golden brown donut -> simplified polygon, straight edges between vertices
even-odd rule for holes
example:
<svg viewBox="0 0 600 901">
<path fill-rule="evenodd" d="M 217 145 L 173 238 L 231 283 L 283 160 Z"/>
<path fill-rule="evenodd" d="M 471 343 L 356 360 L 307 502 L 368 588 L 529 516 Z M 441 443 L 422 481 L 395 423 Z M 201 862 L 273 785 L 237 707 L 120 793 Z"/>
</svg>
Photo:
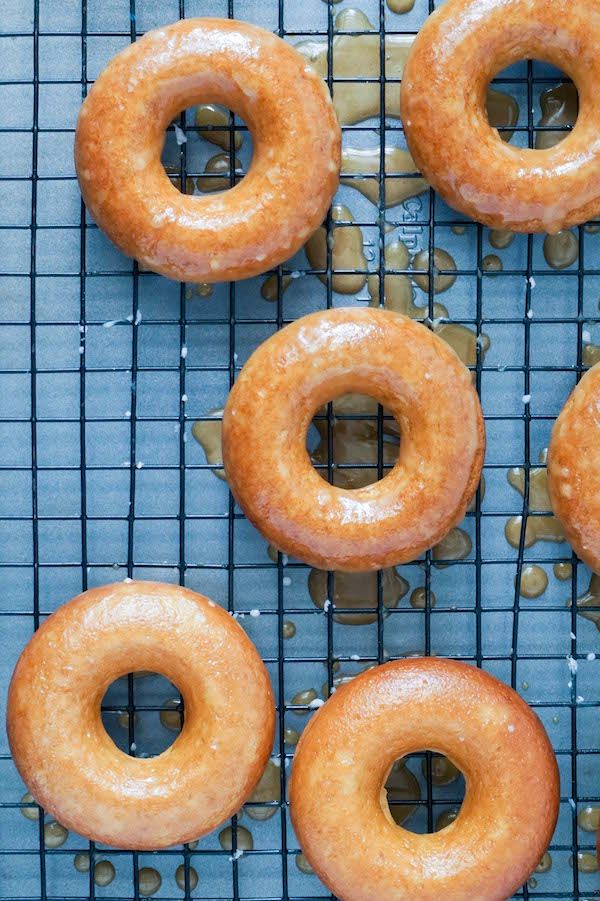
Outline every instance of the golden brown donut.
<svg viewBox="0 0 600 901">
<path fill-rule="evenodd" d="M 292 822 L 302 850 L 320 879 L 343 901 L 441 901 L 505 901 L 531 874 L 552 837 L 559 808 L 559 777 L 555 757 L 541 722 L 528 706 L 511 688 L 483 671 L 462 663 L 434 658 L 400 660 L 371 669 L 341 687 L 313 717 L 298 743 L 292 768 L 290 798 Z M 420 835 L 401 828 L 391 818 L 384 786 L 394 760 L 426 748 L 444 754 L 463 772 L 466 782 L 465 798 L 457 819 L 438 833 Z"/>
<path fill-rule="evenodd" d="M 600 2 L 593 0 L 449 0 L 431 15 L 417 36 L 404 69 L 401 90 L 401 115 L 409 149 L 422 174 L 452 207 L 492 228 L 526 232 L 554 232 L 596 217 L 600 211 L 600 95 L 596 87 L 600 81 Z M 485 104 L 487 84 L 500 70 L 524 58 L 546 60 L 571 76 L 579 92 L 579 115 L 573 131 L 555 147 L 537 150 L 519 148 L 503 142 L 488 121 Z"/>
<path fill-rule="evenodd" d="M 549 494 L 553 511 L 563 526 L 567 539 L 576 553 L 593 571 L 600 574 L 600 363 L 583 375 L 563 407 L 554 425 L 548 450 L 547 465 L 547 478 Z"/>
<path fill-rule="evenodd" d="M 320 569 L 355 571 L 378 569 L 413 560 L 443 537 L 462 518 L 479 482 L 485 445 L 483 416 L 469 373 L 450 346 L 424 326 L 393 311 L 369 308 L 337 308 L 307 315 L 274 334 L 255 351 L 242 369 L 228 398 L 223 417 L 223 457 L 226 476 L 233 493 L 249 519 L 278 548 Z M 363 393 L 376 398 L 396 417 L 402 434 L 397 464 L 378 482 L 352 491 L 332 486 L 313 468 L 306 447 L 306 434 L 314 413 L 325 403 L 347 393 Z"/>
<path fill-rule="evenodd" d="M 153 270 L 176 280 L 209 282 L 239 279 L 257 275 L 291 257 L 323 220 L 338 183 L 341 135 L 327 88 L 297 51 L 273 34 L 251 24 L 214 18 L 187 19 L 150 32 L 114 57 L 98 78 L 80 109 L 75 141 L 75 162 L 81 190 L 91 216 L 121 251 Z M 168 179 L 160 159 L 166 129 L 178 112 L 200 101 L 223 104 L 243 117 L 253 137 L 253 159 L 247 176 L 229 191 L 205 197 L 182 194 Z"/>
<path fill-rule="evenodd" d="M 274 701 L 268 674 L 252 642 L 233 618 L 208 598 L 176 585 L 139 581 L 105 586 L 86 591 L 54 612 L 32 637 L 19 658 L 8 692 L 7 730 L 14 761 L 32 796 L 63 825 L 95 841 L 126 849 L 157 849 L 199 838 L 238 810 L 257 784 L 271 752 L 274 732 Z M 101 724 L 100 705 L 106 689 L 119 675 L 142 670 L 158 671 L 180 688 L 185 704 L 185 725 L 173 744 L 159 756 L 146 759 L 130 757 L 117 748 Z"/>
</svg>

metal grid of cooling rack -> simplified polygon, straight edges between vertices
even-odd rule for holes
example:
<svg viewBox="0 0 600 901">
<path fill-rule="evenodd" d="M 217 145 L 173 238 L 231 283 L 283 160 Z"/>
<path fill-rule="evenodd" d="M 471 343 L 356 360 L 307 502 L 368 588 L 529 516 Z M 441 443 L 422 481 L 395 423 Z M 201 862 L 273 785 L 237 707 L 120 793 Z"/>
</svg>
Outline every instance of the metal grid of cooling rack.
<svg viewBox="0 0 600 901">
<path fill-rule="evenodd" d="M 268 27 L 292 42 L 314 35 L 327 40 L 330 88 L 337 83 L 332 67 L 335 16 L 343 7 L 361 7 L 380 32 L 380 71 L 385 71 L 385 34 L 415 32 L 435 3 L 418 0 L 410 13 L 395 16 L 381 0 L 291 3 L 287 0 L 96 0 L 0 0 L 0 181 L 2 244 L 0 255 L 0 382 L 0 547 L 3 692 L 21 646 L 47 613 L 83 588 L 126 577 L 164 579 L 199 589 L 240 614 L 256 608 L 261 614 L 243 620 L 272 674 L 278 702 L 278 733 L 274 753 L 280 765 L 282 800 L 268 821 L 242 820 L 254 832 L 254 850 L 241 856 L 222 850 L 214 835 L 190 847 L 148 855 L 94 847 L 75 835 L 54 851 L 44 847 L 43 817 L 31 824 L 20 815 L 22 788 L 3 738 L 0 751 L 0 899 L 139 898 L 141 867 L 154 866 L 163 875 L 159 898 L 305 899 L 331 897 L 315 877 L 300 873 L 293 862 L 298 849 L 285 799 L 292 748 L 284 744 L 284 727 L 305 722 L 289 700 L 299 688 L 333 682 L 335 659 L 347 672 L 410 652 L 446 654 L 484 667 L 513 685 L 540 714 L 555 748 L 561 772 L 561 813 L 551 848 L 554 867 L 517 896 L 578 899 L 597 894 L 598 878 L 569 865 L 569 856 L 593 848 L 593 836 L 578 828 L 577 811 L 599 801 L 600 743 L 594 723 L 600 701 L 597 674 L 598 631 L 572 607 L 590 577 L 564 544 L 538 544 L 513 551 L 503 539 L 506 517 L 528 512 L 529 477 L 564 399 L 582 371 L 582 341 L 597 328 L 600 287 L 600 237 L 579 228 L 579 261 L 560 273 L 546 267 L 538 236 L 520 236 L 503 255 L 503 272 L 482 272 L 488 231 L 470 222 L 460 238 L 450 228 L 463 222 L 432 193 L 386 212 L 384 176 L 378 178 L 380 203 L 376 208 L 347 186 L 338 196 L 352 208 L 371 251 L 370 272 L 389 274 L 379 248 L 389 240 L 386 221 L 414 248 L 449 248 L 457 260 L 457 282 L 442 298 L 453 320 L 490 335 L 493 345 L 474 370 L 488 425 L 487 490 L 463 525 L 474 541 L 470 556 L 438 570 L 430 555 L 401 571 L 412 585 L 425 587 L 426 609 L 384 609 L 380 579 L 376 623 L 353 628 L 314 608 L 306 591 L 306 567 L 280 556 L 274 564 L 191 438 L 191 423 L 222 403 L 243 361 L 257 344 L 283 323 L 315 308 L 366 301 L 366 296 L 342 297 L 333 291 L 331 247 L 323 285 L 301 255 L 277 270 L 277 302 L 270 306 L 260 296 L 260 280 L 217 286 L 211 299 L 190 298 L 187 288 L 144 272 L 117 254 L 89 220 L 79 198 L 71 157 L 74 124 L 81 99 L 107 58 L 147 29 L 188 15 L 232 15 Z M 161 750 L 155 722 L 169 690 L 164 684 L 130 678 L 105 699 L 106 726 L 130 753 Z M 500 81 L 521 102 L 514 141 L 532 147 L 537 96 L 557 75 L 529 62 L 502 74 Z M 549 572 L 555 561 L 573 562 L 572 580 L 563 587 L 553 577 L 543 598 L 528 602 L 513 588 L 525 563 L 536 562 Z M 431 755 L 427 756 L 414 829 L 429 830 L 440 811 L 460 802 L 460 788 L 431 785 Z M 386 140 L 404 146 L 400 124 L 389 109 L 386 116 L 344 128 L 344 140 L 385 149 Z M 112 861 L 118 875 L 106 888 L 72 869 L 77 850 Z M 178 147 L 168 136 L 165 159 L 179 167 L 181 178 L 202 173 L 191 140 Z M 523 465 L 526 474 L 523 500 L 506 484 L 506 470 Z M 125 739 L 112 729 L 119 711 L 129 713 Z M 293 616 L 297 637 L 284 643 L 281 624 Z M 432 271 L 423 316 L 433 318 Z M 283 294 L 283 275 L 304 274 Z M 181 863 L 185 888 L 177 889 L 172 873 Z M 378 472 L 383 472 L 380 410 Z M 577 673 L 568 672 L 566 655 L 579 662 Z M 182 115 L 181 124 L 193 138 L 192 121 Z M 377 81 L 383 110 L 386 78 Z M 233 853 L 237 847 L 237 818 L 233 818 Z M 201 878 L 192 890 L 192 866 Z M 329 450 L 328 475 L 335 463 Z"/>
</svg>

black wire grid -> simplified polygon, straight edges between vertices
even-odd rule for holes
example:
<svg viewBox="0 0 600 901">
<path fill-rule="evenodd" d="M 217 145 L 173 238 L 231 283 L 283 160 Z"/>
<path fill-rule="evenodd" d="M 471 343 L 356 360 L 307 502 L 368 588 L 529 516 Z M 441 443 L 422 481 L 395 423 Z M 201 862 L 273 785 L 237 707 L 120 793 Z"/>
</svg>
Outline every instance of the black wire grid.
<svg viewBox="0 0 600 901">
<path fill-rule="evenodd" d="M 21 434 L 30 459 L 19 463 L 2 455 L 0 475 L 22 480 L 27 510 L 13 496 L 0 521 L 6 550 L 0 557 L 7 599 L 1 607 L 4 642 L 20 647 L 47 612 L 79 590 L 117 578 L 153 577 L 174 580 L 207 592 L 214 583 L 232 612 L 240 610 L 239 579 L 250 573 L 267 585 L 261 619 L 247 620 L 256 630 L 276 621 L 276 638 L 265 656 L 278 696 L 278 738 L 282 802 L 264 802 L 275 807 L 275 837 L 269 845 L 237 857 L 237 818 L 232 818 L 233 851 L 184 847 L 160 853 L 171 869 L 184 864 L 185 892 L 164 876 L 160 898 L 331 898 L 315 879 L 299 884 L 294 859 L 299 850 L 288 819 L 286 785 L 292 749 L 283 742 L 288 713 L 294 714 L 287 679 L 292 644 L 283 640 L 282 623 L 292 615 L 323 636 L 323 649 L 293 657 L 293 664 L 323 663 L 329 689 L 334 683 L 334 660 L 354 669 L 386 660 L 387 618 L 419 616 L 422 653 L 436 652 L 440 638 L 435 619 L 449 612 L 432 605 L 432 586 L 438 577 L 429 552 L 415 570 L 425 591 L 425 610 L 385 611 L 379 575 L 377 615 L 372 644 L 359 655 L 338 652 L 340 630 L 331 607 L 324 613 L 288 598 L 286 573 L 302 578 L 304 567 L 279 555 L 276 565 L 265 556 L 251 562 L 240 559 L 236 543 L 245 521 L 229 496 L 220 513 L 190 512 L 188 495 L 191 476 L 203 477 L 202 491 L 215 482 L 198 449 L 186 443 L 192 421 L 206 414 L 201 385 L 217 373 L 225 393 L 238 372 L 239 336 L 248 326 L 251 346 L 290 319 L 283 296 L 283 277 L 299 267 L 277 267 L 277 301 L 264 316 L 265 304 L 258 300 L 247 308 L 235 283 L 219 288 L 226 315 L 198 319 L 186 285 L 172 286 L 177 300 L 152 317 L 152 328 L 170 328 L 180 351 L 195 336 L 210 347 L 212 328 L 219 327 L 221 356 L 207 351 L 205 361 L 195 364 L 181 352 L 177 363 L 147 360 L 140 303 L 163 281 L 136 266 L 97 269 L 89 260 L 98 232 L 81 204 L 67 231 L 78 249 L 78 266 L 68 272 L 77 297 L 50 310 L 45 299 L 53 282 L 59 293 L 66 284 L 63 271 L 47 269 L 45 248 L 64 222 L 39 220 L 40 201 L 76 182 L 72 173 L 48 173 L 47 142 L 74 129 L 48 125 L 40 113 L 43 92 L 75 89 L 83 99 L 89 86 L 89 35 L 115 42 L 114 50 L 139 36 L 141 0 L 128 0 L 128 30 L 104 32 L 96 26 L 87 31 L 93 0 L 72 3 L 71 26 L 55 30 L 51 0 L 14 0 L 0 5 L 1 45 L 8 49 L 21 39 L 31 42 L 32 69 L 0 83 L 9 104 L 11 92 L 26 86 L 32 107 L 32 124 L 1 124 L 4 167 L 0 159 L 0 191 L 30 191 L 30 216 L 24 221 L 2 220 L 3 240 L 23 240 L 29 256 L 16 271 L 0 263 L 4 312 L 1 342 L 8 353 L 23 336 L 31 354 L 0 370 L 5 385 L 1 435 Z M 466 561 L 447 561 L 464 581 L 451 615 L 468 617 L 470 646 L 449 654 L 492 670 L 523 692 L 521 674 L 528 666 L 549 665 L 569 687 L 566 695 L 549 687 L 532 705 L 549 728 L 550 713 L 569 724 L 553 739 L 562 775 L 561 824 L 550 850 L 557 859 L 593 849 L 593 837 L 577 828 L 577 809 L 600 801 L 598 790 L 580 786 L 585 767 L 600 775 L 600 748 L 592 724 L 600 699 L 592 690 L 590 648 L 577 638 L 583 626 L 574 603 L 588 577 L 565 545 L 525 547 L 525 524 L 529 513 L 529 473 L 537 464 L 532 438 L 547 434 L 569 388 L 581 374 L 584 326 L 597 320 L 585 307 L 587 286 L 593 293 L 600 268 L 594 268 L 593 235 L 579 227 L 579 262 L 560 274 L 537 262 L 536 237 L 522 236 L 519 263 L 500 272 L 482 272 L 486 231 L 473 223 L 465 224 L 476 254 L 476 265 L 457 269 L 458 280 L 467 279 L 475 296 L 474 316 L 457 319 L 481 334 L 495 328 L 518 327 L 522 359 L 504 367 L 485 363 L 478 345 L 474 379 L 481 393 L 487 374 L 502 372 L 521 381 L 523 395 L 535 394 L 541 376 L 567 378 L 554 388 L 553 409 L 536 412 L 534 400 L 511 412 L 484 399 L 489 449 L 505 430 L 522 437 L 520 457 L 501 460 L 489 451 L 485 474 L 490 485 L 512 465 L 525 467 L 523 503 L 512 495 L 512 508 L 483 504 L 479 491 L 467 524 L 473 539 L 473 552 Z M 16 847 L 8 840 L 23 788 L 9 774 L 0 799 L 0 899 L 31 897 L 46 901 L 67 896 L 67 889 L 55 889 L 52 872 L 61 858 L 70 865 L 75 846 L 46 850 L 41 816 L 34 846 Z M 520 626 L 532 608 L 512 586 L 511 575 L 518 585 L 524 561 L 550 566 L 555 560 L 573 563 L 568 613 L 563 601 L 535 600 L 536 615 L 564 614 L 571 634 L 564 654 L 541 648 L 519 652 Z M 74 850 L 90 850 L 92 868 L 69 898 L 140 898 L 140 866 L 153 864 L 152 855 L 103 850 L 81 840 Z M 129 359 L 109 366 L 89 361 L 86 341 L 94 327 L 103 328 L 96 308 L 105 278 L 123 279 L 130 318 L 114 326 L 128 343 Z M 420 214 L 400 214 L 399 226 L 420 229 L 432 259 L 439 232 L 464 223 L 431 193 Z M 501 79 L 526 97 L 526 121 L 516 125 L 516 139 L 533 147 L 535 103 L 544 83 L 556 83 L 556 77 L 538 75 L 531 61 L 523 73 Z M 45 76 L 40 44 L 62 37 L 80 40 L 81 78 Z M 569 364 L 534 361 L 538 324 L 570 328 L 577 355 Z M 543 875 L 535 888 L 525 885 L 518 897 L 582 898 L 597 894 L 598 879 L 565 864 L 563 884 L 545 891 Z M 507 599 L 494 605 L 493 614 L 509 624 L 510 644 L 503 652 L 490 653 L 487 636 L 500 620 L 488 617 L 483 583 L 495 567 L 506 571 Z M 139 527 L 176 530 L 177 561 L 140 560 L 136 554 Z M 515 556 L 486 553 L 486 522 L 503 522 L 510 513 L 522 515 L 521 541 Z M 271 0 L 266 5 L 277 8 L 278 34 L 294 42 L 309 35 L 327 39 L 330 89 L 339 81 L 332 69 L 335 6 L 328 2 L 326 30 L 287 30 L 286 0 Z M 380 166 L 378 219 L 357 223 L 377 233 L 379 248 L 385 244 L 385 218 L 394 223 L 393 212 L 385 210 L 384 155 L 386 135 L 394 141 L 402 132 L 381 114 L 379 125 Z M 177 505 L 168 516 L 139 508 L 139 483 L 149 475 L 172 481 Z M 89 492 L 91 478 L 126 479 L 127 509 L 97 513 Z M 109 372 L 126 376 L 127 415 L 94 414 L 89 397 L 110 390 Z M 47 358 L 45 336 L 66 325 L 78 331 L 79 359 L 74 365 Z M 157 373 L 170 373 L 170 411 L 140 409 L 140 384 Z M 75 409 L 64 413 L 58 396 L 49 408 L 40 386 L 58 374 L 77 380 Z M 126 704 L 105 706 L 105 713 L 129 712 L 128 747 L 136 749 L 136 711 L 159 711 L 161 704 L 136 703 L 136 682 L 128 677 Z M 129 873 L 126 889 L 98 888 L 93 878 L 93 862 L 107 857 Z M 534 291 L 550 276 L 555 291 L 573 298 L 569 314 L 554 315 L 536 301 L 533 317 Z M 485 290 L 498 284 L 521 299 L 518 314 L 487 315 Z M 147 430 L 157 425 L 173 430 L 176 451 L 168 462 L 148 454 Z M 97 553 L 98 535 L 112 527 L 122 529 L 126 559 L 110 560 Z M 242 876 L 252 859 L 276 875 L 277 891 L 258 893 Z M 45 513 L 48 482 L 56 481 L 55 495 L 64 492 L 65 478 L 73 488 L 77 510 Z M 113 426 L 126 434 L 127 460 L 119 473 L 101 457 L 111 452 L 107 429 Z M 160 20 L 216 12 L 209 3 L 177 0 Z M 342 303 L 332 288 L 332 252 L 329 246 L 324 288 L 312 277 L 321 307 Z M 420 805 L 431 831 L 438 808 L 431 782 L 431 754 L 426 754 L 428 788 Z M 65 559 L 45 548 L 59 545 L 65 529 L 71 530 L 79 555 Z M 385 71 L 384 33 L 392 33 L 384 0 L 379 0 L 380 70 Z M 188 148 L 184 142 L 177 152 L 180 179 L 201 174 L 187 166 Z M 208 556 L 197 558 L 189 529 L 208 536 Z M 26 857 L 35 891 L 22 894 L 19 873 Z M 210 874 L 216 856 L 229 873 L 229 883 L 214 882 Z M 48 464 L 47 441 L 75 449 Z M 428 300 L 422 318 L 434 319 L 433 271 L 430 261 Z M 327 475 L 332 476 L 335 464 L 332 453 L 333 417 L 329 409 Z M 383 475 L 383 410 L 378 413 L 379 476 Z M 386 268 L 382 253 L 376 256 L 381 303 Z M 233 0 L 224 0 L 218 12 L 245 17 Z M 14 774 L 5 742 L 0 757 L 2 772 Z M 196 387 L 201 405 L 194 416 L 187 398 Z M 72 584 L 72 592 L 52 597 L 54 584 Z M 385 109 L 385 77 L 364 80 L 379 82 L 381 109 Z M 567 672 L 566 653 L 579 663 L 580 674 Z M 197 890 L 191 891 L 190 866 L 201 875 Z M 11 302 L 16 284 L 29 307 Z M 214 533 L 224 554 L 210 558 Z M 14 586 L 27 583 L 27 599 L 21 602 Z M 233 119 L 229 127 L 231 161 L 235 157 Z M 374 130 L 362 125 L 346 127 L 344 133 Z M 587 696 L 582 700 L 581 674 L 585 666 Z M 405 20 L 397 15 L 392 26 L 399 32 Z M 444 807 L 462 800 L 445 795 Z"/>
</svg>

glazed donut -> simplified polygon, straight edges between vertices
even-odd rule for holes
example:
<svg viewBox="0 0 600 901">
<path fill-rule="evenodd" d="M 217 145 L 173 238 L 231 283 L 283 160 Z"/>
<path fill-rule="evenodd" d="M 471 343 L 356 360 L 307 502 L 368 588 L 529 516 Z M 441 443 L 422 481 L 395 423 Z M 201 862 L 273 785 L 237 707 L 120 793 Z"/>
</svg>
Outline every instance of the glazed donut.
<svg viewBox="0 0 600 901">
<path fill-rule="evenodd" d="M 447 343 L 422 325 L 396 312 L 370 308 L 338 308 L 309 314 L 275 333 L 250 356 L 231 390 L 223 416 L 223 460 L 228 483 L 247 517 L 276 547 L 320 569 L 354 571 L 378 569 L 413 560 L 436 543 L 461 520 L 480 480 L 485 441 L 482 411 L 468 371 Z M 346 393 L 362 393 L 374 397 L 392 413 L 401 427 L 399 460 L 381 481 L 352 491 L 329 485 L 313 467 L 306 449 L 306 434 L 314 413 L 324 404 Z"/>
<path fill-rule="evenodd" d="M 416 38 L 403 72 L 401 91 L 401 115 L 409 149 L 422 174 L 452 207 L 492 228 L 524 232 L 554 232 L 596 217 L 600 211 L 600 96 L 597 89 L 600 78 L 600 3 L 580 0 L 450 0 L 431 14 Z M 487 84 L 500 70 L 524 58 L 546 60 L 571 76 L 579 92 L 579 116 L 572 132 L 561 142 L 550 149 L 533 150 L 516 147 L 501 140 L 497 131 L 489 125 L 485 105 Z"/>
<path fill-rule="evenodd" d="M 127 849 L 157 849 L 199 838 L 238 810 L 258 782 L 272 750 L 275 713 L 269 676 L 253 644 L 235 620 L 208 598 L 176 585 L 137 581 L 88 590 L 54 612 L 35 633 L 18 660 L 9 689 L 6 729 L 15 763 L 32 796 L 63 825 L 92 840 Z M 158 671 L 180 688 L 185 704 L 185 724 L 172 746 L 155 758 L 131 758 L 118 749 L 104 729 L 99 708 L 106 689 L 118 676 L 141 670 Z"/>
<path fill-rule="evenodd" d="M 291 819 L 301 848 L 320 879 L 342 901 L 401 901 L 405 899 L 461 901 L 505 901 L 530 876 L 552 837 L 560 801 L 558 767 L 544 728 L 527 704 L 510 688 L 482 670 L 460 663 L 435 658 L 405 659 L 371 669 L 339 688 L 306 726 L 295 753 L 290 784 Z M 426 748 L 444 754 L 463 772 L 466 782 L 465 797 L 458 817 L 446 829 L 422 836 L 397 826 L 390 815 L 384 784 L 395 760 Z"/>
<path fill-rule="evenodd" d="M 121 251 L 151 269 L 176 280 L 210 282 L 255 276 L 293 256 L 323 220 L 338 183 L 341 135 L 325 83 L 310 70 L 302 56 L 278 37 L 249 23 L 213 18 L 183 20 L 150 32 L 114 57 L 98 78 L 80 109 L 75 140 L 75 159 L 80 188 L 91 216 Z M 243 117 L 253 137 L 253 159 L 247 176 L 231 190 L 207 197 L 184 195 L 169 181 L 160 159 L 165 130 L 178 112 L 199 101 L 224 104 Z"/>
<path fill-rule="evenodd" d="M 597 415 L 600 405 L 600 363 L 583 375 L 563 407 L 553 427 L 547 458 L 547 479 L 549 495 L 553 511 L 563 527 L 568 541 L 578 556 L 596 573 L 600 573 L 600 422 Z"/>
</svg>

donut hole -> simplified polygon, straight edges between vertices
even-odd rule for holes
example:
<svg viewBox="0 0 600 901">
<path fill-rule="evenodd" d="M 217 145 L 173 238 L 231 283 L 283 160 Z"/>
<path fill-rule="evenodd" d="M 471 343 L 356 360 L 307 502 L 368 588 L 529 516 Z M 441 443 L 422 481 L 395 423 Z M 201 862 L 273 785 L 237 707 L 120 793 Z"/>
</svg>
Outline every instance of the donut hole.
<svg viewBox="0 0 600 901">
<path fill-rule="evenodd" d="M 423 751 L 394 761 L 386 779 L 382 796 L 382 806 L 386 805 L 392 819 L 398 826 L 418 834 L 427 834 L 447 828 L 458 816 L 464 799 L 465 781 L 462 772 L 444 755 L 430 751 Z"/>
<path fill-rule="evenodd" d="M 252 144 L 250 135 L 243 121 L 234 112 L 213 104 L 200 104 L 181 112 L 167 130 L 161 159 L 169 180 L 181 192 L 190 195 L 201 196 L 219 193 L 230 189 L 240 182 L 248 171 L 252 157 Z"/>
<path fill-rule="evenodd" d="M 522 61 L 499 73 L 488 87 L 487 115 L 490 125 L 497 129 L 502 139 L 516 146 L 540 150 L 552 148 L 565 139 L 575 125 L 579 109 L 578 89 L 563 71 L 549 64 L 538 60 L 531 60 L 531 82 L 533 115 L 532 125 L 530 129 L 527 114 L 529 93 L 528 80 L 529 67 L 527 61 Z"/>
<path fill-rule="evenodd" d="M 184 717 L 183 701 L 177 688 L 161 674 L 147 670 L 128 674 L 113 681 L 106 691 L 101 704 L 101 717 L 106 732 L 118 748 L 129 755 L 144 758 L 159 756 L 172 745 L 183 727 Z"/>
<path fill-rule="evenodd" d="M 400 442 L 400 428 L 396 419 L 386 410 L 381 408 L 376 398 L 367 394 L 343 394 L 317 411 L 307 434 L 307 448 L 312 462 L 321 477 L 337 487 L 348 489 L 358 489 L 376 482 L 393 468 L 398 457 Z"/>
</svg>

